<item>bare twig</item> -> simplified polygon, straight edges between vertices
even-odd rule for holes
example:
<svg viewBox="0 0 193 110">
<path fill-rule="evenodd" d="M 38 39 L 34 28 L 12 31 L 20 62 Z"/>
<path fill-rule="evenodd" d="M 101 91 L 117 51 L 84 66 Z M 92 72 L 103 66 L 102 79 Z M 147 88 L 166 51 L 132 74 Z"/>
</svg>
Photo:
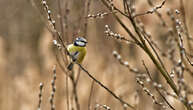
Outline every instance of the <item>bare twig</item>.
<svg viewBox="0 0 193 110">
<path fill-rule="evenodd" d="M 64 11 L 65 9 L 64 22 L 65 26 L 64 27 L 65 31 L 64 34 L 66 38 L 66 41 L 68 44 L 69 40 L 68 36 L 69 38 L 68 33 L 68 17 L 70 10 L 68 8 L 68 0 L 66 0 L 65 3 L 64 7 L 65 5 Z"/>
<path fill-rule="evenodd" d="M 114 33 L 107 24 L 106 26 L 105 24 L 105 32 L 103 32 L 107 35 L 106 36 L 114 38 L 118 40 L 120 39 L 121 40 L 126 42 L 127 43 L 137 44 L 137 43 L 133 41 L 128 39 L 121 35 L 117 33 Z"/>
<path fill-rule="evenodd" d="M 51 110 L 55 110 L 54 98 L 56 90 L 55 84 L 56 78 L 56 67 L 54 64 L 53 71 L 53 78 L 51 82 L 52 90 L 50 98 Z"/>
<path fill-rule="evenodd" d="M 159 12 L 157 11 L 159 10 L 155 10 L 155 14 L 157 15 L 160 20 L 163 27 L 168 27 L 168 26 L 165 21 L 164 18 L 163 18 L 161 13 Z M 153 7 L 154 7 L 153 2 L 152 4 L 152 0 L 147 0 L 149 5 Z"/>
<path fill-rule="evenodd" d="M 165 97 L 166 96 L 163 96 L 160 90 L 156 87 L 155 90 L 156 88 L 156 90 L 164 100 L 172 110 L 175 110 L 172 106 L 167 100 Z M 142 62 L 148 75 L 152 82 L 153 82 L 153 79 L 150 74 L 148 69 L 145 64 L 143 60 Z"/>
<path fill-rule="evenodd" d="M 113 51 L 113 53 L 112 53 L 114 57 L 118 60 L 120 64 L 128 68 L 129 70 L 130 71 L 135 74 L 138 75 L 142 75 L 142 72 L 141 74 L 137 68 L 133 68 L 129 65 L 128 61 L 123 61 L 121 56 L 117 51 Z"/>
<path fill-rule="evenodd" d="M 128 18 L 130 21 L 137 35 L 138 36 L 134 36 L 133 34 L 123 22 L 119 17 L 114 14 L 113 15 L 118 22 L 125 30 L 136 43 L 137 41 L 137 43 L 145 52 L 150 58 L 156 67 L 165 79 L 175 93 L 179 96 L 180 94 L 175 83 L 168 73 L 167 70 L 164 69 L 161 65 L 159 61 L 160 60 L 157 60 L 151 51 L 151 50 L 146 43 L 143 36 L 140 32 L 140 30 L 136 23 L 136 20 L 132 17 L 128 17 Z M 131 4 L 126 2 L 127 3 L 126 5 L 128 10 L 128 14 L 131 15 L 132 15 L 132 12 L 130 8 L 131 6 L 132 8 Z M 109 5 L 104 1 L 106 0 L 101 0 L 104 5 L 110 10 L 111 10 L 111 6 L 110 8 Z M 192 110 L 192 109 L 188 104 L 183 102 L 183 103 L 186 107 L 188 110 Z"/>
<path fill-rule="evenodd" d="M 69 93 L 68 88 L 69 90 L 68 84 L 69 86 L 68 81 L 68 79 L 69 75 L 67 71 L 66 74 L 67 74 L 65 78 L 66 78 L 66 83 L 65 81 L 66 87 L 66 93 L 67 99 L 66 100 L 67 106 L 67 110 L 71 110 L 70 109 L 69 105 L 70 107 L 69 102 Z"/>
<path fill-rule="evenodd" d="M 88 102 L 88 110 L 91 110 L 91 101 L 93 93 L 95 81 L 93 79 L 92 81 L 91 88 Z"/>
<path fill-rule="evenodd" d="M 86 18 L 89 19 L 103 18 L 106 16 L 107 16 L 113 13 L 118 13 L 114 11 L 115 12 L 100 12 L 96 14 L 88 14 Z"/>
<path fill-rule="evenodd" d="M 190 65 L 193 66 L 193 61 L 192 63 L 186 54 L 186 51 L 184 47 L 183 39 L 182 32 L 183 30 L 182 25 L 182 21 L 181 23 L 180 19 L 173 18 L 175 19 L 176 27 L 177 35 L 178 33 L 179 42 L 176 43 L 178 44 L 180 51 L 180 56 L 182 61 L 183 61 L 183 57 L 185 57 Z M 176 9 L 176 14 L 178 15 L 181 13 L 177 10 Z"/>
<path fill-rule="evenodd" d="M 119 100 L 122 104 L 126 105 L 131 108 L 135 110 L 135 108 L 131 105 L 124 101 L 113 92 L 99 81 L 90 74 L 81 64 L 78 64 L 81 69 L 92 79 L 99 85 L 102 87 L 112 95 L 115 99 Z"/>
<path fill-rule="evenodd" d="M 133 16 L 133 18 L 146 15 L 148 14 L 152 14 L 163 7 L 166 1 L 167 0 L 163 0 L 161 4 L 155 7 L 154 8 L 143 13 L 135 14 L 137 15 Z"/>
<path fill-rule="evenodd" d="M 59 25 L 60 23 L 61 32 L 61 36 L 63 36 L 64 37 L 64 21 L 62 9 L 61 4 L 61 0 L 56 0 L 58 1 L 58 5 L 59 15 L 60 22 Z M 65 38 L 66 37 L 68 36 L 65 36 Z"/>
<path fill-rule="evenodd" d="M 175 92 L 177 94 L 179 94 L 176 86 L 174 82 L 164 68 L 163 69 L 159 62 L 154 56 L 150 49 L 148 47 L 145 41 L 139 31 L 139 29 L 136 24 L 135 20 L 133 18 L 129 18 L 130 22 L 131 21 L 133 28 L 134 26 L 135 33 L 136 31 L 138 38 L 139 36 L 140 41 L 136 38 L 137 37 L 132 34 L 134 33 L 131 33 L 131 32 L 124 24 L 120 19 L 118 16 L 114 15 L 114 16 L 116 19 L 120 24 L 126 31 L 135 42 L 144 50 L 151 59 L 152 61 L 160 72 L 164 77 L 170 86 Z M 104 0 L 101 0 L 106 7 L 107 5 L 108 10 L 109 8 L 107 4 Z"/>
<path fill-rule="evenodd" d="M 103 108 L 103 109 L 107 110 L 111 110 L 111 108 L 110 107 L 106 105 L 96 104 L 94 110 L 98 110 L 99 108 L 99 110 Z"/>
<path fill-rule="evenodd" d="M 78 96 L 77 90 L 76 86 L 77 88 L 77 84 L 74 73 L 73 71 L 70 76 L 71 82 L 72 80 L 73 89 L 73 93 L 76 106 L 76 109 L 79 110 L 80 110 L 80 106 Z"/>
<path fill-rule="evenodd" d="M 162 107 L 162 108 L 166 108 L 167 107 L 163 104 L 165 103 L 158 102 L 154 95 L 150 92 L 150 90 L 145 87 L 144 82 L 139 79 L 141 78 L 136 78 L 137 83 L 141 86 L 144 92 L 149 96 L 150 96 L 153 101 L 153 103 L 158 105 Z"/>
<path fill-rule="evenodd" d="M 186 36 L 187 40 L 188 48 L 189 46 L 189 51 L 192 52 L 192 48 L 193 49 L 191 45 L 191 41 L 193 41 L 192 37 L 190 36 L 187 24 L 186 19 L 186 13 L 184 8 L 184 4 L 183 0 L 180 0 L 180 11 L 181 9 L 182 18 L 185 30 L 184 28 L 184 31 L 186 32 L 184 32 Z"/>
<path fill-rule="evenodd" d="M 51 25 L 54 33 L 56 34 L 62 46 L 65 50 L 65 52 L 68 52 L 65 44 L 64 43 L 64 42 L 60 33 L 57 31 L 56 26 L 56 21 L 52 18 L 51 13 L 51 11 L 48 6 L 46 0 L 41 0 L 42 6 L 43 4 L 44 9 L 47 14 L 47 18 Z M 57 40 L 56 36 L 53 36 L 54 39 Z"/>
<path fill-rule="evenodd" d="M 85 5 L 85 11 L 84 9 L 85 12 L 84 13 L 86 17 L 90 11 L 91 0 L 86 0 Z M 86 18 L 84 21 L 84 36 L 87 37 L 87 33 L 88 21 Z"/>
<path fill-rule="evenodd" d="M 134 68 L 130 66 L 128 61 L 124 61 L 119 53 L 116 52 L 118 51 L 113 51 L 113 55 L 119 62 L 119 63 L 129 69 L 129 71 L 137 75 L 136 76 L 136 77 L 142 79 L 143 79 L 148 83 L 149 83 L 153 86 L 160 89 L 164 92 L 164 94 L 168 95 L 176 99 L 178 99 L 178 97 L 174 94 L 172 94 L 166 91 L 168 90 L 164 88 L 163 87 L 161 84 L 154 83 L 156 82 L 150 83 L 150 81 L 147 77 L 145 73 L 144 75 L 144 73 L 139 71 L 139 69 L 135 68 Z"/>
<path fill-rule="evenodd" d="M 39 98 L 38 106 L 37 110 L 41 110 L 42 97 L 42 91 L 44 86 L 43 83 L 40 83 L 39 88 L 40 91 L 38 96 Z"/>
</svg>

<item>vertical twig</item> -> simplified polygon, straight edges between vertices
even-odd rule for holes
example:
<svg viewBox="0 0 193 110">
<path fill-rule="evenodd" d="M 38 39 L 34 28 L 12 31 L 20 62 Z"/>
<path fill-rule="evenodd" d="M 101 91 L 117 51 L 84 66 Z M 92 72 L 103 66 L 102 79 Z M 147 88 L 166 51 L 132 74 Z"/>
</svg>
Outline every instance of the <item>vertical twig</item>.
<svg viewBox="0 0 193 110">
<path fill-rule="evenodd" d="M 80 110 L 80 106 L 78 97 L 77 88 L 77 84 L 74 73 L 73 71 L 70 76 L 71 82 L 72 80 L 73 92 L 74 98 L 76 106 L 76 109 L 79 110 Z"/>
<path fill-rule="evenodd" d="M 93 79 L 92 81 L 91 88 L 89 96 L 88 105 L 88 110 L 91 110 L 91 101 L 93 94 L 92 95 L 94 88 L 94 83 L 95 83 Z"/>
<path fill-rule="evenodd" d="M 78 69 L 77 76 L 75 80 L 75 84 L 76 86 L 78 82 L 80 77 L 81 70 L 78 66 Z"/>
<path fill-rule="evenodd" d="M 42 93 L 44 85 L 42 84 L 44 83 L 40 83 L 39 88 L 40 91 L 38 96 L 39 98 L 38 106 L 37 110 L 41 110 L 42 97 Z"/>
<path fill-rule="evenodd" d="M 61 0 L 57 0 L 58 2 L 59 18 L 60 22 L 59 25 L 60 23 L 61 32 L 61 36 L 65 37 L 64 36 L 64 25 L 63 14 L 61 4 Z M 67 37 L 67 36 L 66 35 L 66 37 Z"/>
<path fill-rule="evenodd" d="M 85 3 L 85 16 L 87 16 L 90 10 L 90 8 L 91 0 L 87 0 Z M 83 20 L 85 21 L 84 24 L 84 36 L 87 37 L 87 33 L 88 21 L 87 19 Z"/>
<path fill-rule="evenodd" d="M 66 80 L 66 92 L 67 100 L 66 98 L 67 102 L 66 101 L 67 105 L 67 110 L 71 110 L 69 108 L 69 94 L 68 87 L 69 89 L 68 84 L 68 73 L 67 71 Z"/>
<path fill-rule="evenodd" d="M 66 42 L 68 43 L 69 42 L 68 33 L 68 17 L 70 9 L 69 11 L 68 6 L 68 0 L 65 1 L 65 6 L 64 4 L 65 8 L 64 7 L 65 12 L 64 18 L 65 28 L 64 26 L 65 30 L 64 34 L 66 38 Z M 63 16 L 62 15 L 62 17 L 63 17 Z"/>
<path fill-rule="evenodd" d="M 183 0 L 180 0 L 180 9 L 182 13 L 182 17 L 185 30 L 184 29 L 187 40 L 188 46 L 190 53 L 192 52 L 192 48 L 190 40 L 191 41 L 193 41 L 193 39 L 190 37 L 188 28 L 186 20 L 186 14 L 184 6 L 184 4 Z"/>
<path fill-rule="evenodd" d="M 51 110 L 55 110 L 54 98 L 55 96 L 56 88 L 55 84 L 56 78 L 56 65 L 54 65 L 53 70 L 53 78 L 51 82 L 52 89 L 50 99 Z"/>
</svg>

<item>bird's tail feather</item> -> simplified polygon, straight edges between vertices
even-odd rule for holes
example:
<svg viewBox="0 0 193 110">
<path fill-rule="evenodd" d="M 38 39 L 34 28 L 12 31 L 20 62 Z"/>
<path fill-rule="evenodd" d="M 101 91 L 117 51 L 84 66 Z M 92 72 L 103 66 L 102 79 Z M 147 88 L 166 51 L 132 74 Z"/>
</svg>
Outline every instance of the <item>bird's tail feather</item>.
<svg viewBox="0 0 193 110">
<path fill-rule="evenodd" d="M 68 66 L 67 68 L 68 70 L 72 70 L 74 63 L 71 62 Z"/>
</svg>

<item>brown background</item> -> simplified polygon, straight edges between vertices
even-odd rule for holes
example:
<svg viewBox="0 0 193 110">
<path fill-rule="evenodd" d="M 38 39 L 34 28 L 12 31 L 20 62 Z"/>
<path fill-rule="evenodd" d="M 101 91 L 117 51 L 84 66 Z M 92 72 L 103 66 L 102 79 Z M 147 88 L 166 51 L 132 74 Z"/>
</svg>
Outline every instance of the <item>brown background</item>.
<svg viewBox="0 0 193 110">
<path fill-rule="evenodd" d="M 43 82 L 45 85 L 43 93 L 43 101 L 42 110 L 50 109 L 49 98 L 51 91 L 50 85 L 52 77 L 52 68 L 56 63 L 52 42 L 52 36 L 44 24 L 47 23 L 46 16 L 40 4 L 39 0 L 0 0 L 0 110 L 32 110 L 37 109 L 39 88 L 39 83 Z M 135 80 L 135 75 L 129 72 L 125 67 L 120 65 L 116 59 L 112 55 L 112 51 L 116 50 L 121 53 L 123 59 L 128 61 L 132 66 L 144 71 L 141 60 L 144 59 L 152 74 L 157 74 L 157 71 L 141 49 L 133 45 L 130 45 L 105 37 L 104 32 L 104 25 L 109 24 L 112 30 L 121 34 L 128 38 L 130 38 L 110 14 L 102 19 L 88 19 L 88 33 L 87 37 L 88 41 L 88 53 L 83 63 L 83 64 L 90 73 L 129 103 L 133 105 L 137 102 L 135 98 L 136 90 L 138 87 Z M 83 35 L 82 30 L 84 23 L 84 17 L 83 13 L 85 0 L 68 0 L 68 7 L 69 11 L 68 20 L 68 34 L 69 42 L 72 42 L 75 36 Z M 145 24 L 146 28 L 152 35 L 154 40 L 157 40 L 159 46 L 163 49 L 168 49 L 161 44 L 165 40 L 164 34 L 168 30 L 162 27 L 161 28 L 159 19 L 154 15 L 148 15 L 141 17 L 142 22 Z M 114 110 L 119 109 L 123 109 L 121 104 L 102 88 L 95 84 L 91 106 L 94 107 L 96 103 L 109 105 Z M 55 102 L 56 106 L 56 110 L 66 110 L 65 75 L 57 65 L 56 96 Z M 87 75 L 81 72 L 79 82 L 77 87 L 79 100 L 81 108 L 83 110 L 87 109 L 88 99 L 90 91 L 91 81 Z M 144 110 L 159 109 L 152 104 L 151 98 L 142 92 L 139 93 L 140 98 L 138 104 L 139 110 Z M 159 10 L 163 15 L 163 17 L 172 28 L 172 22 L 166 14 L 167 8 L 176 9 L 180 8 L 179 0 L 167 0 L 163 8 Z M 192 9 L 193 1 L 189 0 L 184 1 L 187 24 L 190 35 L 192 35 L 193 23 L 192 21 L 193 17 Z M 89 13 L 94 14 L 101 12 L 109 12 L 99 0 L 92 0 Z M 136 8 L 137 12 L 143 12 L 151 8 L 145 0 L 136 0 Z M 51 0 L 48 4 L 55 16 L 56 21 L 58 24 L 59 20 L 57 17 L 57 1 Z M 181 110 L 184 108 L 179 101 L 170 98 L 168 99 L 177 110 Z M 192 87 L 192 77 L 186 76 L 187 83 Z M 122 2 L 115 0 L 114 4 L 122 9 Z M 158 82 L 162 79 L 160 75 L 153 75 Z M 123 17 L 122 18 L 129 28 L 131 23 Z M 153 4 L 160 4 L 161 0 L 155 0 Z M 64 5 L 66 1 L 61 1 L 62 9 L 65 9 Z M 170 65 L 169 67 L 166 60 L 165 65 L 171 70 Z M 32 6 L 33 2 L 36 4 L 37 8 Z M 152 93 L 159 97 L 153 89 Z M 167 82 L 163 81 L 163 85 Z M 60 32 L 59 25 L 58 28 Z"/>
</svg>

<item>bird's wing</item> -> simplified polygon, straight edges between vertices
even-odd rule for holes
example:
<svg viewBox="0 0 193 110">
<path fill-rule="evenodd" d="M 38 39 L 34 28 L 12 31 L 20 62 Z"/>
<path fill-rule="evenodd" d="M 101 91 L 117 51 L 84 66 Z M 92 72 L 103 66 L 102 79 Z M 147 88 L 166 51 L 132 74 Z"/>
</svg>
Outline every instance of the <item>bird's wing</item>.
<svg viewBox="0 0 193 110">
<path fill-rule="evenodd" d="M 71 54 L 72 55 L 72 59 L 74 63 L 76 61 L 78 57 L 80 52 L 77 51 Z"/>
</svg>

